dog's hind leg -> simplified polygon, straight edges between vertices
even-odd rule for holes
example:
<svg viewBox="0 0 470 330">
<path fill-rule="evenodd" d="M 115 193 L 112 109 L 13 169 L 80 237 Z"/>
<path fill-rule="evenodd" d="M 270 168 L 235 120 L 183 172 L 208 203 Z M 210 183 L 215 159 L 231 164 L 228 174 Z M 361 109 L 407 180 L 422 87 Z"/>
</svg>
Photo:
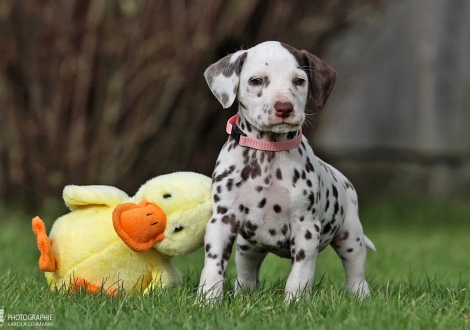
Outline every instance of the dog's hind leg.
<svg viewBox="0 0 470 330">
<path fill-rule="evenodd" d="M 369 286 L 365 278 L 366 246 L 366 241 L 361 224 L 357 215 L 347 215 L 342 229 L 333 240 L 331 244 L 341 259 L 345 270 L 346 278 L 345 290 L 355 293 L 359 296 L 364 296 L 368 295 L 370 291 Z"/>
</svg>

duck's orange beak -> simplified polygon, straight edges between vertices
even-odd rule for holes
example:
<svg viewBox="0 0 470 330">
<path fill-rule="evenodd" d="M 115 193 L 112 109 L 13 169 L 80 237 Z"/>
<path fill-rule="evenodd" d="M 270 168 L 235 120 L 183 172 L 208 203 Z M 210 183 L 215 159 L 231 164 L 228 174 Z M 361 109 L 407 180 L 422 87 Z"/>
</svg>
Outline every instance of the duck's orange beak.
<svg viewBox="0 0 470 330">
<path fill-rule="evenodd" d="M 144 251 L 150 249 L 155 242 L 162 241 L 165 237 L 163 233 L 166 227 L 166 216 L 161 208 L 154 204 L 144 201 L 139 204 L 129 203 L 120 204 L 113 210 L 113 224 L 116 232 L 121 239 L 134 251 Z"/>
</svg>

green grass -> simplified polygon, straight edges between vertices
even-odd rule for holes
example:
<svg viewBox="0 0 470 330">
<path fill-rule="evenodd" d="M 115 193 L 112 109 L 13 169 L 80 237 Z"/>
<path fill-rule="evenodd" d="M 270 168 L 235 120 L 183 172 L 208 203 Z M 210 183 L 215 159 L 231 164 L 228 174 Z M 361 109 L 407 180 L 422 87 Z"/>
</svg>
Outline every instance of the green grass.
<svg viewBox="0 0 470 330">
<path fill-rule="evenodd" d="M 153 292 L 145 296 L 123 296 L 111 298 L 103 294 L 93 295 L 48 291 L 43 274 L 37 268 L 38 253 L 30 226 L 30 216 L 1 210 L 0 215 L 0 306 L 4 307 L 6 314 L 53 314 L 54 328 L 66 329 L 258 329 L 469 329 L 470 237 L 469 233 L 470 201 L 426 202 L 389 202 L 361 206 L 361 217 L 366 234 L 375 242 L 378 253 L 368 252 L 367 275 L 372 291 L 371 296 L 360 301 L 354 296 L 343 292 L 344 274 L 341 263 L 331 247 L 320 254 L 317 266 L 315 288 L 310 296 L 306 296 L 296 304 L 286 305 L 283 301 L 283 288 L 290 269 L 290 261 L 269 255 L 261 270 L 262 284 L 260 292 L 242 294 L 233 299 L 226 298 L 220 307 L 204 310 L 193 304 L 204 255 L 200 249 L 192 255 L 174 259 L 184 278 L 183 286 Z M 229 294 L 237 273 L 232 262 L 228 268 L 226 289 Z M 53 220 L 44 215 L 49 230 Z"/>
</svg>

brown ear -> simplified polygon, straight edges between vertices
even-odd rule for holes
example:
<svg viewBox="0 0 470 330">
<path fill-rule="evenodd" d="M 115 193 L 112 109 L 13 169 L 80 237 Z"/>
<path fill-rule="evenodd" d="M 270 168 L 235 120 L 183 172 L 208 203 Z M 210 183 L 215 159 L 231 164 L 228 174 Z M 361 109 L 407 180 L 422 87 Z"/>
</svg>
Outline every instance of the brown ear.
<svg viewBox="0 0 470 330">
<path fill-rule="evenodd" d="M 314 55 L 304 50 L 303 49 L 300 53 L 306 65 L 307 66 L 302 68 L 306 71 L 309 77 L 310 90 L 313 98 L 318 108 L 322 109 L 324 106 L 335 84 L 336 76 L 336 71 L 324 62 Z"/>
</svg>

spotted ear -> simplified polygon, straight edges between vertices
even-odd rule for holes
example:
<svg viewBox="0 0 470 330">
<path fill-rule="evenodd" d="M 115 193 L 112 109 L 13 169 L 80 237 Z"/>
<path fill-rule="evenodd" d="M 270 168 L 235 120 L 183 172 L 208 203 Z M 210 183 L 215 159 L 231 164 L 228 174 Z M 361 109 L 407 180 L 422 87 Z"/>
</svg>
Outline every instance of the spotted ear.
<svg viewBox="0 0 470 330">
<path fill-rule="evenodd" d="M 335 84 L 336 76 L 336 71 L 324 62 L 314 55 L 304 50 L 299 52 L 301 55 L 305 64 L 303 68 L 307 73 L 309 77 L 310 92 L 318 108 L 322 109 L 324 106 Z"/>
<path fill-rule="evenodd" d="M 247 50 L 242 50 L 224 57 L 217 62 L 209 66 L 204 73 L 205 78 L 212 92 L 223 106 L 223 108 L 228 108 L 233 104 L 238 92 L 239 78 L 243 62 L 247 55 Z"/>
</svg>

